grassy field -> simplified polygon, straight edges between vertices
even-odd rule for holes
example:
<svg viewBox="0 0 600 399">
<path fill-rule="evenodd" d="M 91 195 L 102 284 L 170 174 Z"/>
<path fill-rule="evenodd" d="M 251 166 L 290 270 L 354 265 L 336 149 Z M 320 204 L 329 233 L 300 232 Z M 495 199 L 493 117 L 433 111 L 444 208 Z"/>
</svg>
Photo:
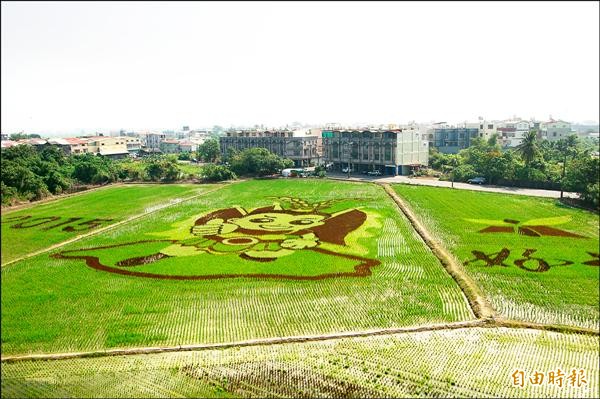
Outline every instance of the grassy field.
<svg viewBox="0 0 600 399">
<path fill-rule="evenodd" d="M 455 256 L 464 266 L 465 270 L 480 284 L 493 307 L 504 317 L 528 321 L 579 326 L 598 329 L 599 317 L 598 216 L 586 211 L 563 206 L 555 200 L 531 197 L 440 188 L 403 185 L 393 185 L 396 192 L 405 198 L 427 227 Z"/>
<path fill-rule="evenodd" d="M 210 185 L 172 184 L 174 185 L 138 184 L 109 187 L 24 209 L 2 214 L 2 251 L 1 260 L 5 263 L 22 256 L 89 232 L 96 228 L 107 226 L 137 214 L 143 213 L 171 200 L 193 196 L 216 186 Z"/>
<path fill-rule="evenodd" d="M 381 187 L 369 184 L 306 180 L 265 180 L 238 183 L 190 201 L 164 209 L 99 235 L 88 237 L 51 253 L 44 254 L 2 268 L 2 355 L 14 354 L 90 350 L 106 348 L 224 342 L 257 338 L 315 334 L 460 321 L 474 318 L 463 294 L 411 227 Z"/>
<path fill-rule="evenodd" d="M 471 328 L 467 329 L 410 333 L 376 337 L 352 338 L 325 341 L 175 353 L 48 361 L 28 361 L 2 365 L 2 397 L 355 397 L 598 397 L 599 370 L 598 365 L 598 337 L 527 330 Z M 511 376 L 515 371 L 523 371 L 523 386 Z M 534 384 L 531 379 L 536 372 L 545 374 L 540 384 Z M 550 372 L 557 373 L 558 369 L 564 374 L 563 379 L 549 380 Z M 577 378 L 570 378 L 575 368 Z"/>
</svg>

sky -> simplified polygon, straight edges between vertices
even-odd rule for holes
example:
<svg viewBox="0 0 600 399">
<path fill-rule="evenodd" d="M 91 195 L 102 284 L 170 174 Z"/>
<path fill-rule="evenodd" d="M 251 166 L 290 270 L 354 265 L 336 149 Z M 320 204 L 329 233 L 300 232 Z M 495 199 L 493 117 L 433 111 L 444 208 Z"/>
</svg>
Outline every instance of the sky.
<svg viewBox="0 0 600 399">
<path fill-rule="evenodd" d="M 574 122 L 599 121 L 599 2 L 452 2 L 180 2 L 1 2 L 1 132 L 65 132 L 107 129 L 143 129 L 224 126 L 279 126 L 298 121 L 306 123 L 378 124 L 439 121 L 456 122 L 517 117 L 546 120 L 550 117 Z"/>
</svg>

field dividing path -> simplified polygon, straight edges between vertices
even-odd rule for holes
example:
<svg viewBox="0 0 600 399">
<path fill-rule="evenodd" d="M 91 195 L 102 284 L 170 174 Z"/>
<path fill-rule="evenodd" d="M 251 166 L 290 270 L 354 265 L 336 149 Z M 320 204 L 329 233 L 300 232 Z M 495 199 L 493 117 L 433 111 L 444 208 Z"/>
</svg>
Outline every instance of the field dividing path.
<svg viewBox="0 0 600 399">
<path fill-rule="evenodd" d="M 463 291 L 476 317 L 485 319 L 495 317 L 496 313 L 492 307 L 485 298 L 478 286 L 462 269 L 441 244 L 434 240 L 427 230 L 408 206 L 392 188 L 388 183 L 381 183 L 384 189 L 402 211 L 417 232 L 440 261 L 444 267 Z"/>
<path fill-rule="evenodd" d="M 237 347 L 284 344 L 341 339 L 345 338 L 362 337 L 442 330 L 450 330 L 475 327 L 494 327 L 493 321 L 480 319 L 468 321 L 446 323 L 409 327 L 389 328 L 370 330 L 299 336 L 276 337 L 219 343 L 183 345 L 164 347 L 145 347 L 121 349 L 112 349 L 84 352 L 58 353 L 23 355 L 5 356 L 1 358 L 1 363 L 8 363 L 20 361 L 43 360 L 59 360 L 64 359 L 130 355 L 172 352 L 207 350 L 216 349 L 223 349 Z"/>
<path fill-rule="evenodd" d="M 94 230 L 88 233 L 77 236 L 71 239 L 66 240 L 48 247 L 28 254 L 12 260 L 1 265 L 1 267 L 5 267 L 9 265 L 53 250 L 87 237 L 104 232 L 124 224 L 151 214 L 164 209 L 205 195 L 221 189 L 227 186 L 227 184 L 225 184 L 210 190 L 205 191 L 199 194 L 179 199 L 175 199 L 169 200 L 169 202 L 163 205 L 152 207 L 152 209 L 130 217 L 121 221 L 99 229 Z"/>
</svg>

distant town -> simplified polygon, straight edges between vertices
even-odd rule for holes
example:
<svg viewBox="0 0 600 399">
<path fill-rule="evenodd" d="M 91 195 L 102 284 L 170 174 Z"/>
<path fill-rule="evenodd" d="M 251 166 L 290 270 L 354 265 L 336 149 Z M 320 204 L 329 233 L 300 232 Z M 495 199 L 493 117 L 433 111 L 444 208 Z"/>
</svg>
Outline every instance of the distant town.
<svg viewBox="0 0 600 399">
<path fill-rule="evenodd" d="M 58 146 L 66 155 L 91 153 L 114 159 L 145 157 L 154 154 L 171 154 L 192 153 L 209 138 L 219 139 L 221 153 L 225 156 L 231 150 L 243 150 L 249 148 L 265 148 L 277 155 L 294 161 L 295 166 L 301 167 L 327 164 L 335 170 L 350 168 L 357 172 L 375 168 L 387 175 L 406 175 L 419 168 L 428 165 L 430 148 L 444 154 L 455 154 L 471 145 L 472 139 L 481 138 L 486 140 L 495 135 L 499 144 L 505 149 L 517 147 L 529 131 L 535 130 L 539 140 L 557 141 L 574 134 L 581 138 L 598 139 L 598 125 L 577 125 L 558 119 L 551 118 L 545 121 L 525 120 L 517 117 L 507 120 L 487 120 L 480 117 L 477 121 L 452 124 L 445 122 L 349 126 L 334 123 L 313 127 L 296 123 L 282 127 L 267 127 L 259 125 L 226 129 L 216 125 L 212 128 L 191 129 L 188 125 L 176 130 L 150 131 L 129 131 L 121 130 L 62 138 L 42 137 L 38 134 L 16 133 L 1 133 L 1 148 L 25 144 L 36 146 Z"/>
</svg>

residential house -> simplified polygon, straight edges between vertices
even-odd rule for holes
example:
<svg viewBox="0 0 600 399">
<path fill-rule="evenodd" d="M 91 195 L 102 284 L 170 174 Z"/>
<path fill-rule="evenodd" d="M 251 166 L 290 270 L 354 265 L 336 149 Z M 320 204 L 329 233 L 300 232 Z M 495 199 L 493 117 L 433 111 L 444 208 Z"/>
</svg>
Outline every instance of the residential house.
<svg viewBox="0 0 600 399">
<path fill-rule="evenodd" d="M 99 155 L 107 156 L 112 159 L 121 159 L 129 156 L 129 153 L 126 142 L 124 137 L 94 136 L 96 137 L 86 137 L 88 141 L 88 152 Z"/>
</svg>

